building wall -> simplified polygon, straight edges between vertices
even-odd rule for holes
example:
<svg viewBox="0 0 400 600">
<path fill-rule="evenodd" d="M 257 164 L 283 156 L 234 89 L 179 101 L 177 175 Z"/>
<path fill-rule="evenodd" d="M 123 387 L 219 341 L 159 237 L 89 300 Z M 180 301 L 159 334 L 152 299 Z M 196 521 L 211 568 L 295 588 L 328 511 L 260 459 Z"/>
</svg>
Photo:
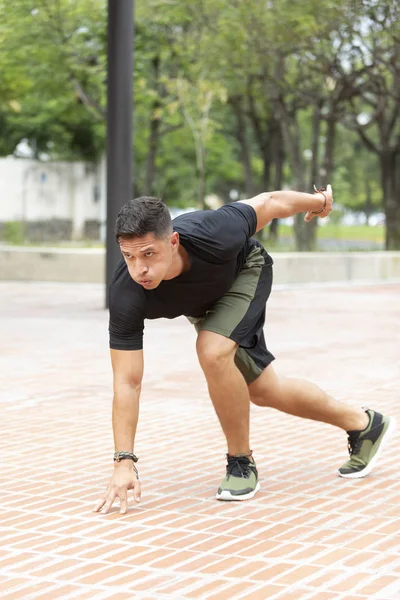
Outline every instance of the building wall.
<svg viewBox="0 0 400 600">
<path fill-rule="evenodd" d="M 81 162 L 45 162 L 22 158 L 8 157 L 0 159 L 0 222 L 15 221 L 21 221 L 27 223 L 56 219 L 72 221 L 72 239 L 80 239 L 83 235 L 86 221 L 104 221 L 105 208 L 104 204 L 105 192 L 105 169 L 103 163 L 97 166 Z"/>
</svg>

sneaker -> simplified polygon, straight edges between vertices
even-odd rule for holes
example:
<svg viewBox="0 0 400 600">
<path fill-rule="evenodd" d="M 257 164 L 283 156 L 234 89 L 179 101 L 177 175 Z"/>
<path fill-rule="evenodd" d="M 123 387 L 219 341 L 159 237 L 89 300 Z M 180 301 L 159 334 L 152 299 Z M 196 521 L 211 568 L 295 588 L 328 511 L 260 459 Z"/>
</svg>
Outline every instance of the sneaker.
<svg viewBox="0 0 400 600">
<path fill-rule="evenodd" d="M 382 449 L 390 438 L 396 426 L 396 420 L 392 417 L 386 417 L 379 413 L 369 409 L 364 409 L 369 416 L 370 421 L 366 429 L 359 431 L 348 431 L 348 447 L 350 458 L 338 471 L 340 476 L 346 478 L 362 478 L 369 474 L 375 465 L 380 453 Z"/>
<path fill-rule="evenodd" d="M 258 480 L 258 472 L 252 454 L 248 455 L 238 455 L 232 456 L 227 454 L 227 459 L 226 476 L 221 483 L 216 496 L 217 500 L 232 501 L 238 501 L 251 499 L 260 489 L 260 484 Z"/>
</svg>

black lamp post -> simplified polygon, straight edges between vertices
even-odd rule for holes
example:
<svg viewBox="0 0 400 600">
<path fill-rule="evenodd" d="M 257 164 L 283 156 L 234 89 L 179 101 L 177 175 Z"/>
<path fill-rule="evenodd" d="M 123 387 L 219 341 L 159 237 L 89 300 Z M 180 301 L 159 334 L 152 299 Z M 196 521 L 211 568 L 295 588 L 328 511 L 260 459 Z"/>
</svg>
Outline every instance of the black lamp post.
<svg viewBox="0 0 400 600">
<path fill-rule="evenodd" d="M 109 286 L 115 269 L 121 256 L 114 234 L 114 226 L 119 210 L 132 197 L 133 185 L 133 141 L 132 130 L 133 108 L 133 51 L 134 29 L 134 0 L 108 0 L 108 39 L 107 126 L 107 215 L 106 238 L 106 309 L 108 305 Z"/>
</svg>

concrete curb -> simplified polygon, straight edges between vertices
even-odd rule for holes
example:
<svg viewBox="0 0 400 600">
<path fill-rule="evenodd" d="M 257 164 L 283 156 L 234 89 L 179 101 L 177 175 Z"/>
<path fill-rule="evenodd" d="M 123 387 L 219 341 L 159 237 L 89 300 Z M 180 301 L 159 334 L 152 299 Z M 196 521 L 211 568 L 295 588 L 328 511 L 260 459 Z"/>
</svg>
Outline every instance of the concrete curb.
<svg viewBox="0 0 400 600">
<path fill-rule="evenodd" d="M 97 248 L 73 249 L 45 247 L 36 248 L 32 247 L 1 247 L 0 252 L 0 280 L 29 281 L 74 282 L 105 283 L 105 249 Z"/>
<path fill-rule="evenodd" d="M 400 252 L 390 252 L 379 251 L 373 252 L 299 253 L 278 253 L 273 254 L 274 264 L 274 283 L 283 284 L 360 281 L 365 282 L 371 281 L 376 282 L 400 279 Z M 5 246 L 0 248 L 0 280 L 104 283 L 105 279 L 105 250 L 100 248 L 71 249 L 47 247 L 19 247 Z"/>
</svg>

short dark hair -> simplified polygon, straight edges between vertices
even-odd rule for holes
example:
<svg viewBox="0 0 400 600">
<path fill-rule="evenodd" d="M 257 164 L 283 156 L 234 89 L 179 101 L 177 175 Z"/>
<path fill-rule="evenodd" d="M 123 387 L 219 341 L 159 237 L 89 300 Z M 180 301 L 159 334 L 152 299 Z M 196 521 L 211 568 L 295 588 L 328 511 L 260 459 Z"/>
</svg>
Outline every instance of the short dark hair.
<svg viewBox="0 0 400 600">
<path fill-rule="evenodd" d="M 165 237 L 173 231 L 170 213 L 166 205 L 159 198 L 143 196 L 129 201 L 123 206 L 117 217 L 115 228 L 115 234 L 118 242 L 123 238 L 141 237 L 149 233 L 153 233 L 157 238 L 161 238 Z"/>
</svg>

